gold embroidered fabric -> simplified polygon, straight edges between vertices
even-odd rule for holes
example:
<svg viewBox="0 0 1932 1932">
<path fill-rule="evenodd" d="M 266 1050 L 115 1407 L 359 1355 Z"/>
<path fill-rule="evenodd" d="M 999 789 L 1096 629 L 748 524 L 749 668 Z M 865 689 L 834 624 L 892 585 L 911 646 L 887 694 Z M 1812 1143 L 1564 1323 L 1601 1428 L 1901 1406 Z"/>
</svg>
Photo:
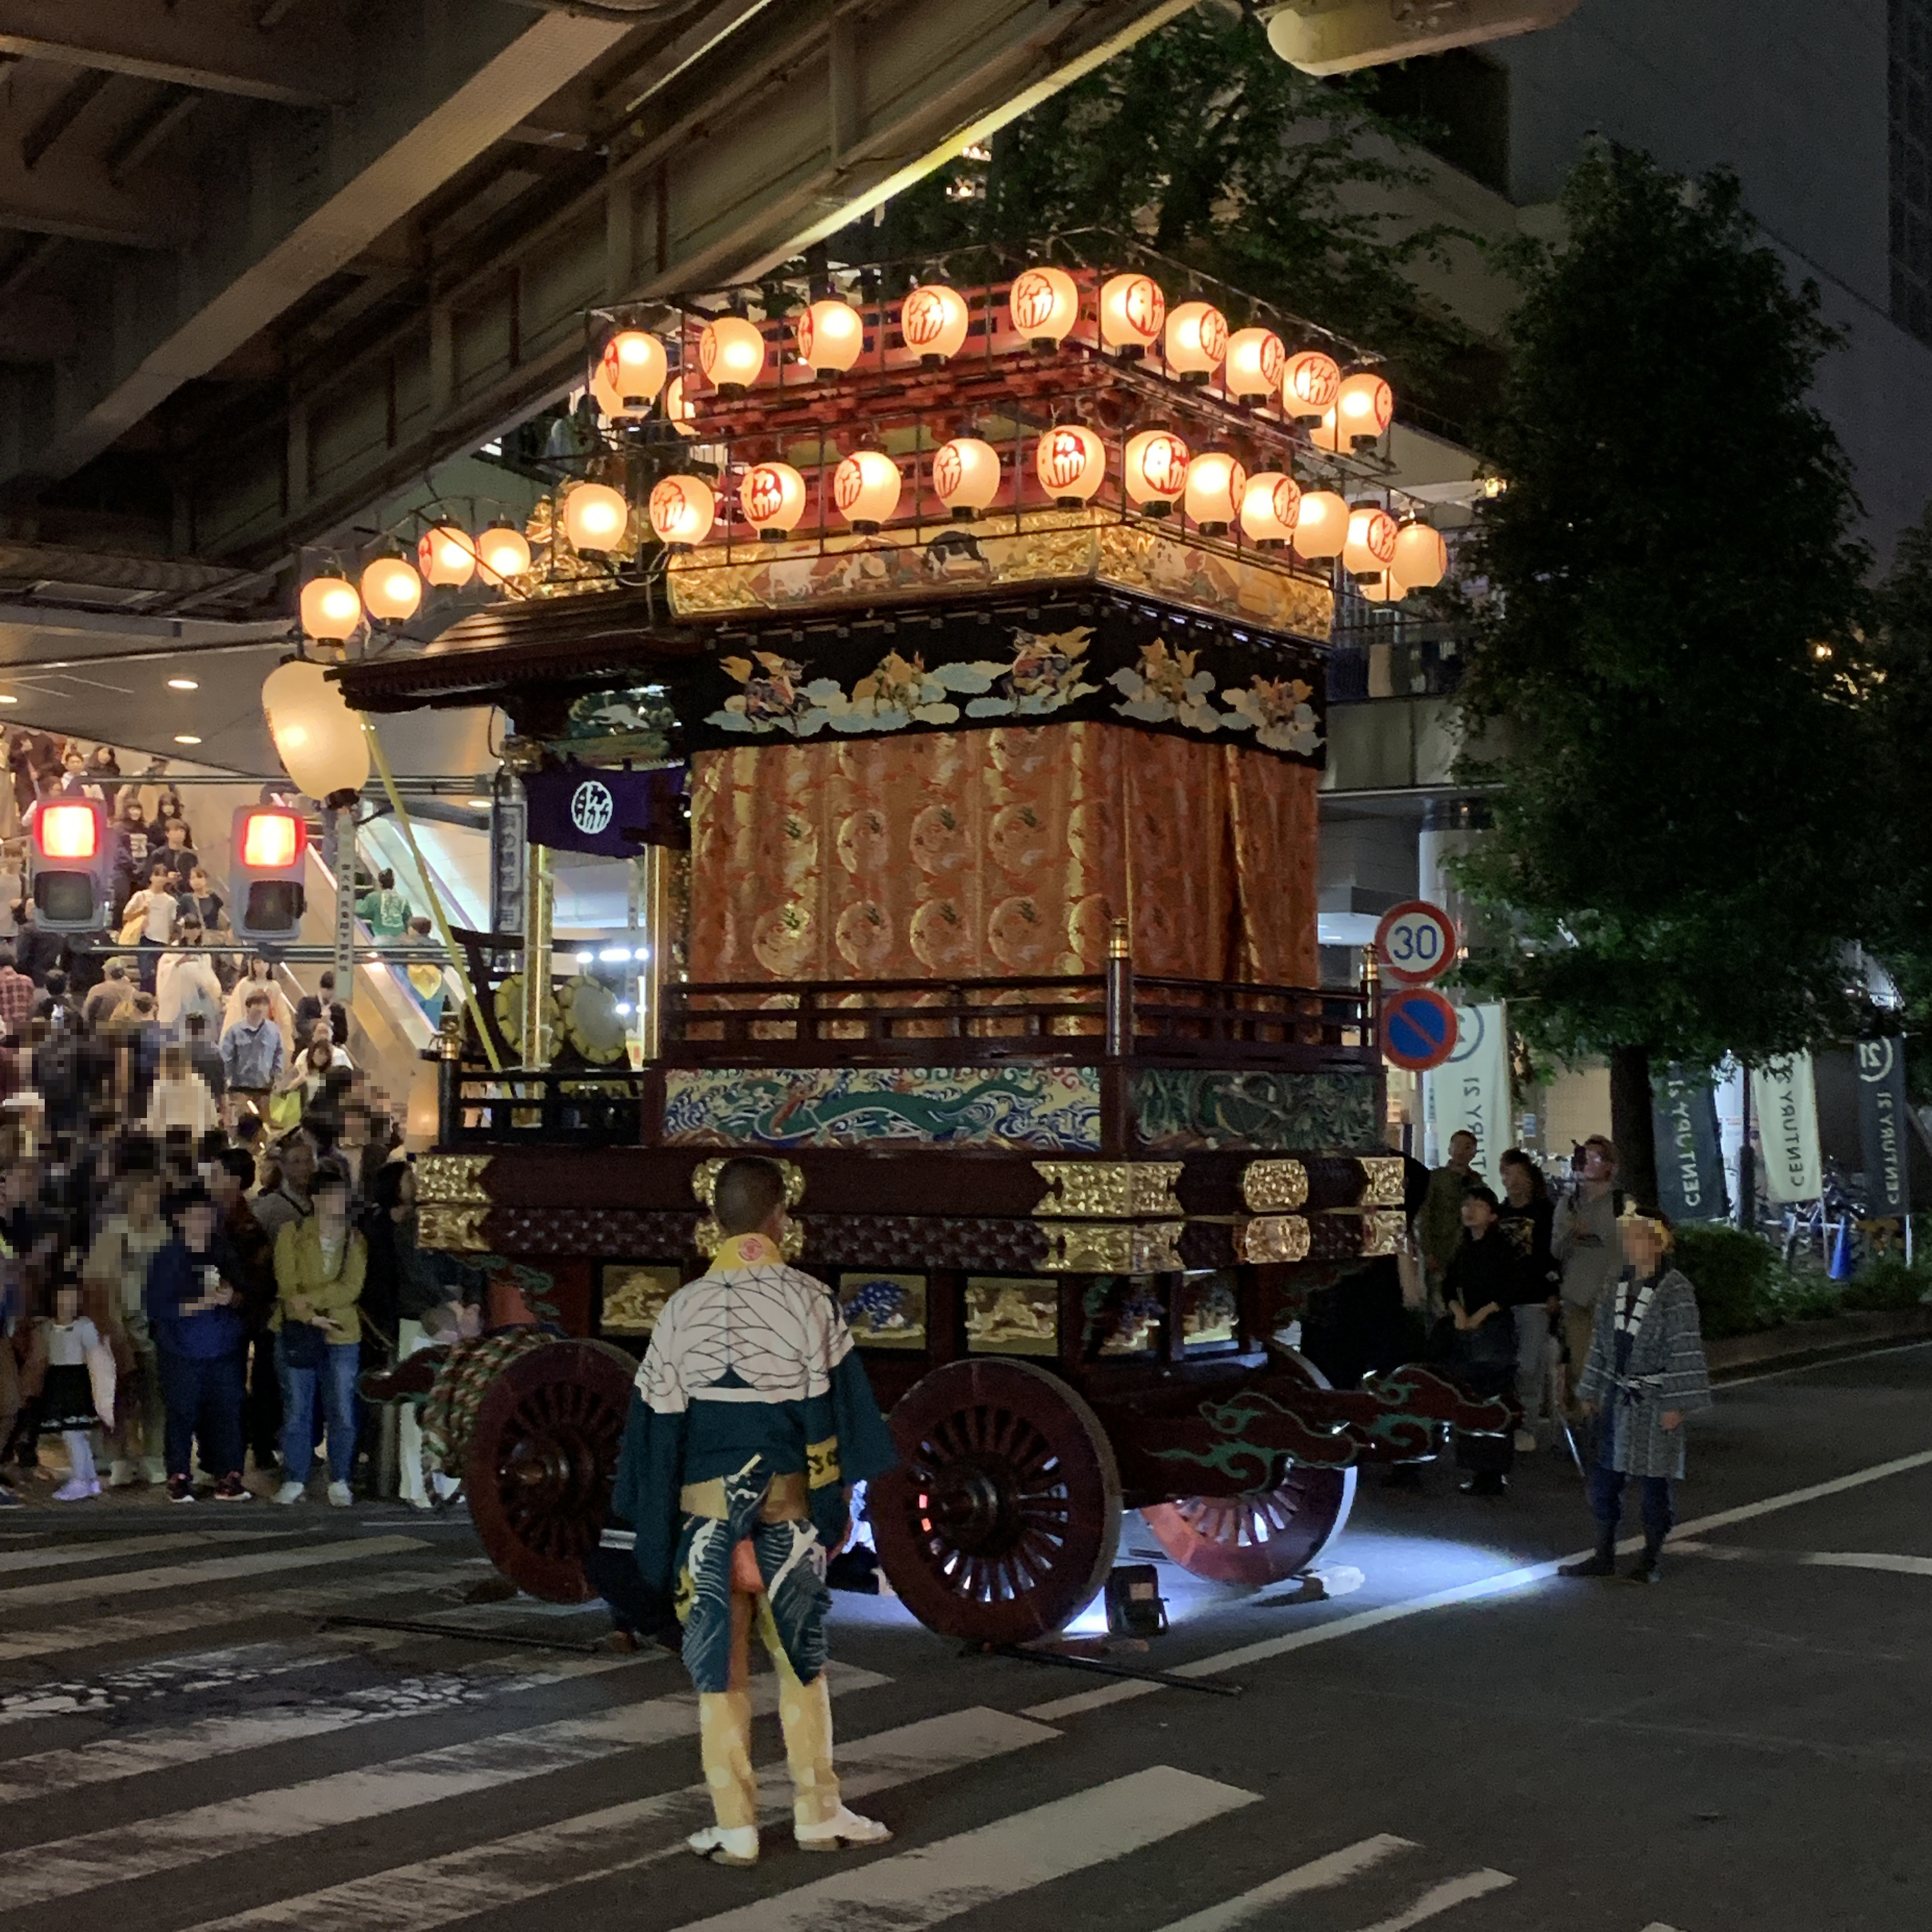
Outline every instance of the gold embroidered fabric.
<svg viewBox="0 0 1932 1932">
<path fill-rule="evenodd" d="M 1084 722 L 700 752 L 692 759 L 692 856 L 689 975 L 701 981 L 1028 976 L 1102 970 L 1111 919 L 1130 920 L 1136 968 L 1143 974 L 1310 986 L 1316 982 L 1316 771 L 1263 752 Z"/>
</svg>

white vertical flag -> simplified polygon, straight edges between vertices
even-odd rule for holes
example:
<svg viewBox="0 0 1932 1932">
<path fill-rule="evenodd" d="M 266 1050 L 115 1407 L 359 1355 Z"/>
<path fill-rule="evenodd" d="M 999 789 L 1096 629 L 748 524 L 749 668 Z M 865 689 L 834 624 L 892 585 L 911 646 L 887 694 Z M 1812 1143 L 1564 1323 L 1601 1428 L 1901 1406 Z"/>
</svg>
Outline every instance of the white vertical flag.
<svg viewBox="0 0 1932 1932">
<path fill-rule="evenodd" d="M 1499 1004 L 1457 1007 L 1458 1040 L 1454 1054 L 1443 1066 L 1422 1074 L 1424 1113 L 1427 1127 L 1427 1157 L 1432 1166 L 1446 1159 L 1448 1140 L 1454 1133 L 1466 1130 L 1474 1135 L 1478 1145 L 1474 1165 L 1486 1185 L 1498 1186 L 1497 1158 L 1510 1144 L 1511 1100 L 1506 1009 Z"/>
<path fill-rule="evenodd" d="M 1768 1200 L 1779 1204 L 1816 1199 L 1822 1190 L 1822 1166 L 1811 1056 L 1807 1052 L 1768 1063 L 1752 1070 L 1752 1099 L 1762 1148 L 1762 1173 Z"/>
</svg>

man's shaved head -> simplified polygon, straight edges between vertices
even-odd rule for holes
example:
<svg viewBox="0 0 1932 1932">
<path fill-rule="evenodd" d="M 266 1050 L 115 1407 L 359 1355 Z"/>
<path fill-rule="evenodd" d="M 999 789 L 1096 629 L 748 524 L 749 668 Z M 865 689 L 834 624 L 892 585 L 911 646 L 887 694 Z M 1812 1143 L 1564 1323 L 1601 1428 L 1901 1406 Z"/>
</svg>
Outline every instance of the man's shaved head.
<svg viewBox="0 0 1932 1932">
<path fill-rule="evenodd" d="M 757 1231 L 785 1201 L 785 1180 L 782 1170 L 772 1161 L 753 1156 L 729 1160 L 718 1174 L 713 1197 L 713 1212 L 723 1232 L 728 1237 Z"/>
</svg>

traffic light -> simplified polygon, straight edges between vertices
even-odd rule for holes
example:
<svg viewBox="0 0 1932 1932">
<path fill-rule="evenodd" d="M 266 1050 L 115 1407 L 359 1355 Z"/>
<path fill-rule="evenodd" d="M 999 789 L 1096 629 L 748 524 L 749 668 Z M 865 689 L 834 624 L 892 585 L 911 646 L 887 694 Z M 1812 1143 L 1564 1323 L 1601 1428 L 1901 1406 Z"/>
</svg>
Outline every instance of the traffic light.
<svg viewBox="0 0 1932 1932">
<path fill-rule="evenodd" d="M 46 931 L 79 933 L 96 931 L 105 927 L 111 896 L 112 862 L 105 807 L 97 801 L 81 797 L 58 796 L 43 801 L 34 811 L 31 862 L 31 889 L 37 924 Z"/>
<path fill-rule="evenodd" d="M 305 820 L 299 812 L 282 806 L 250 806 L 238 808 L 233 819 L 232 927 L 238 938 L 287 943 L 298 938 L 305 905 L 304 879 L 308 836 Z"/>
</svg>

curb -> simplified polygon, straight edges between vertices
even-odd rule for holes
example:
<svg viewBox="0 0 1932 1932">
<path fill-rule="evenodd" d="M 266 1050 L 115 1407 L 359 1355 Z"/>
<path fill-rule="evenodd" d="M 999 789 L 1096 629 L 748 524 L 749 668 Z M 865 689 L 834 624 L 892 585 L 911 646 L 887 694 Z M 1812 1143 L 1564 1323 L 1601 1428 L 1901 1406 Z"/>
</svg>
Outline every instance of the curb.
<svg viewBox="0 0 1932 1932">
<path fill-rule="evenodd" d="M 1932 1336 L 1932 1306 L 1892 1312 L 1862 1311 L 1846 1312 L 1817 1321 L 1787 1324 L 1771 1330 L 1714 1341 L 1706 1344 L 1707 1359 L 1713 1380 L 1771 1365 L 1796 1366 L 1895 1342 L 1901 1342 Z"/>
</svg>

